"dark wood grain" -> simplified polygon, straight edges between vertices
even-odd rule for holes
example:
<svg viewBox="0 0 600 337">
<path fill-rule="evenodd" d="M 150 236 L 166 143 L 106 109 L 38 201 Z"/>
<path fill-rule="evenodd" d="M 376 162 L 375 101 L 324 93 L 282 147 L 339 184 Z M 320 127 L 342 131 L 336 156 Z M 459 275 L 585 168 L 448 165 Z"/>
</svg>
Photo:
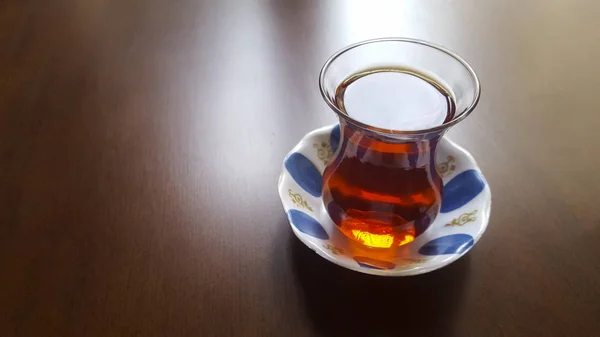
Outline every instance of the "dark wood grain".
<svg viewBox="0 0 600 337">
<path fill-rule="evenodd" d="M 377 2 L 310 1 L 6 0 L 0 3 L 0 336 L 596 336 L 600 335 L 600 150 L 600 86 L 599 2 L 586 0 L 564 2 L 482 1 Z M 490 228 L 470 254 L 447 268 L 422 276 L 390 279 L 367 276 L 344 270 L 319 258 L 295 239 L 285 219 L 275 187 L 283 157 L 304 133 L 336 120 L 321 100 L 316 83 L 319 67 L 331 53 L 350 43 L 379 36 L 411 36 L 444 45 L 464 56 L 480 74 L 484 92 L 477 111 L 448 135 L 475 155 L 493 189 L 493 206 Z"/>
</svg>

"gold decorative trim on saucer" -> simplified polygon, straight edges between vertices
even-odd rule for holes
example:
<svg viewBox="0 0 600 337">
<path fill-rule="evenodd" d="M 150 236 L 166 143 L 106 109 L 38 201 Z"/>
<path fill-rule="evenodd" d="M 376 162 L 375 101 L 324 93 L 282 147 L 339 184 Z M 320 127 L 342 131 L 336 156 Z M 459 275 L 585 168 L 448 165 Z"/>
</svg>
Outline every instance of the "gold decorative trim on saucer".
<svg viewBox="0 0 600 337">
<path fill-rule="evenodd" d="M 344 250 L 340 248 L 338 248 L 334 246 L 327 244 L 328 245 L 323 245 L 323 249 L 324 248 L 328 250 L 332 252 L 331 253 L 335 255 L 344 254 Z"/>
<path fill-rule="evenodd" d="M 421 264 L 425 263 L 429 261 L 429 259 L 411 258 L 404 258 L 403 260 L 402 258 L 400 265 L 401 267 L 405 267 L 417 264 Z"/>
<path fill-rule="evenodd" d="M 455 158 L 452 156 L 448 156 L 446 161 L 444 162 L 439 163 L 436 167 L 438 174 L 442 177 L 444 177 L 452 173 L 456 168 L 455 164 L 454 166 Z"/>
<path fill-rule="evenodd" d="M 307 201 L 303 199 L 302 195 L 299 193 L 294 193 L 290 188 L 289 190 L 289 195 L 292 202 L 292 203 L 300 208 L 304 208 L 310 211 L 314 210 L 308 205 Z"/>
<path fill-rule="evenodd" d="M 476 219 L 475 215 L 477 212 L 477 210 L 473 210 L 472 212 L 466 213 L 461 214 L 458 218 L 453 219 L 451 223 L 446 224 L 445 227 L 449 227 L 462 226 L 469 222 L 474 222 Z"/>
<path fill-rule="evenodd" d="M 317 149 L 317 155 L 320 160 L 325 164 L 323 165 L 327 165 L 333 154 L 332 150 L 331 145 L 326 142 L 321 142 L 320 144 L 316 143 L 312 144 L 314 148 Z"/>
</svg>

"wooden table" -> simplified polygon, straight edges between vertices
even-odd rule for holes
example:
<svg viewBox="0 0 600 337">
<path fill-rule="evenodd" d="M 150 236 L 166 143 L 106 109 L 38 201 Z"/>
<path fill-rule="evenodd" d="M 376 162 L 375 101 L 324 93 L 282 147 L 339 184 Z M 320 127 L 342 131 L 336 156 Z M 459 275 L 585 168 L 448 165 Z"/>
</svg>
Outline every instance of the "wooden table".
<svg viewBox="0 0 600 337">
<path fill-rule="evenodd" d="M 0 5 L 0 336 L 600 336 L 600 84 L 600 4 L 596 1 L 423 1 L 401 2 L 354 1 L 46 0 L 4 0 Z M 450 132 L 449 137 L 472 151 L 493 189 L 493 208 L 489 230 L 469 254 L 451 266 L 426 275 L 403 278 L 378 278 L 344 270 L 318 257 L 293 237 L 275 189 L 282 159 L 306 132 L 336 120 L 318 94 L 317 73 L 328 56 L 349 43 L 380 36 L 411 36 L 444 45 L 465 57 L 477 71 L 483 84 L 482 100 L 473 115 Z"/>
</svg>

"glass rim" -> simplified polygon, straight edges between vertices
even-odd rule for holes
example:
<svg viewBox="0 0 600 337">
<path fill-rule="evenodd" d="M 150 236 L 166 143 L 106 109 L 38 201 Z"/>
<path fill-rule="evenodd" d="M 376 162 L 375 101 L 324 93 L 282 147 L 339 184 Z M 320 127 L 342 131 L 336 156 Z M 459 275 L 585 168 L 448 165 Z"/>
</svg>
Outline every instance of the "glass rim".
<svg viewBox="0 0 600 337">
<path fill-rule="evenodd" d="M 319 88 L 323 98 L 331 109 L 340 117 L 359 127 L 382 134 L 395 135 L 420 135 L 444 130 L 458 123 L 466 118 L 476 107 L 480 98 L 481 87 L 479 79 L 472 67 L 460 56 L 456 53 L 444 47 L 422 40 L 410 38 L 398 37 L 389 37 L 385 38 L 378 38 L 361 41 L 347 46 L 339 50 L 328 59 L 323 66 L 319 74 Z M 381 42 L 400 42 L 416 44 L 435 49 L 444 53 L 456 60 L 466 69 L 474 82 L 474 88 L 475 90 L 474 97 L 470 105 L 454 118 L 449 121 L 437 126 L 429 128 L 417 130 L 398 130 L 382 128 L 363 123 L 353 118 L 338 108 L 326 93 L 325 86 L 325 73 L 336 59 L 345 53 L 355 48 L 365 45 Z"/>
</svg>

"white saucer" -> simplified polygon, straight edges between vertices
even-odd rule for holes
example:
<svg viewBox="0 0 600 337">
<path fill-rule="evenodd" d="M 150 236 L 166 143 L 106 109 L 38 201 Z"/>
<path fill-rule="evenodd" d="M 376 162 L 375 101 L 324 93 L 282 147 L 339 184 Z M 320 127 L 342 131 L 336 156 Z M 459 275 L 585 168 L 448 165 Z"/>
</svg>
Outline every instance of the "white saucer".
<svg viewBox="0 0 600 337">
<path fill-rule="evenodd" d="M 438 144 L 436 156 L 436 166 L 443 179 L 443 197 L 441 211 L 429 228 L 412 242 L 394 249 L 380 249 L 366 247 L 349 239 L 339 230 L 326 211 L 321 195 L 322 174 L 326 165 L 339 143 L 340 130 L 338 125 L 332 125 L 307 133 L 285 158 L 278 185 L 280 198 L 294 233 L 304 244 L 324 258 L 345 268 L 368 274 L 387 276 L 402 276 L 426 273 L 443 267 L 458 259 L 469 251 L 486 230 L 491 208 L 491 195 L 490 188 L 473 158 L 467 151 L 445 138 Z"/>
</svg>

